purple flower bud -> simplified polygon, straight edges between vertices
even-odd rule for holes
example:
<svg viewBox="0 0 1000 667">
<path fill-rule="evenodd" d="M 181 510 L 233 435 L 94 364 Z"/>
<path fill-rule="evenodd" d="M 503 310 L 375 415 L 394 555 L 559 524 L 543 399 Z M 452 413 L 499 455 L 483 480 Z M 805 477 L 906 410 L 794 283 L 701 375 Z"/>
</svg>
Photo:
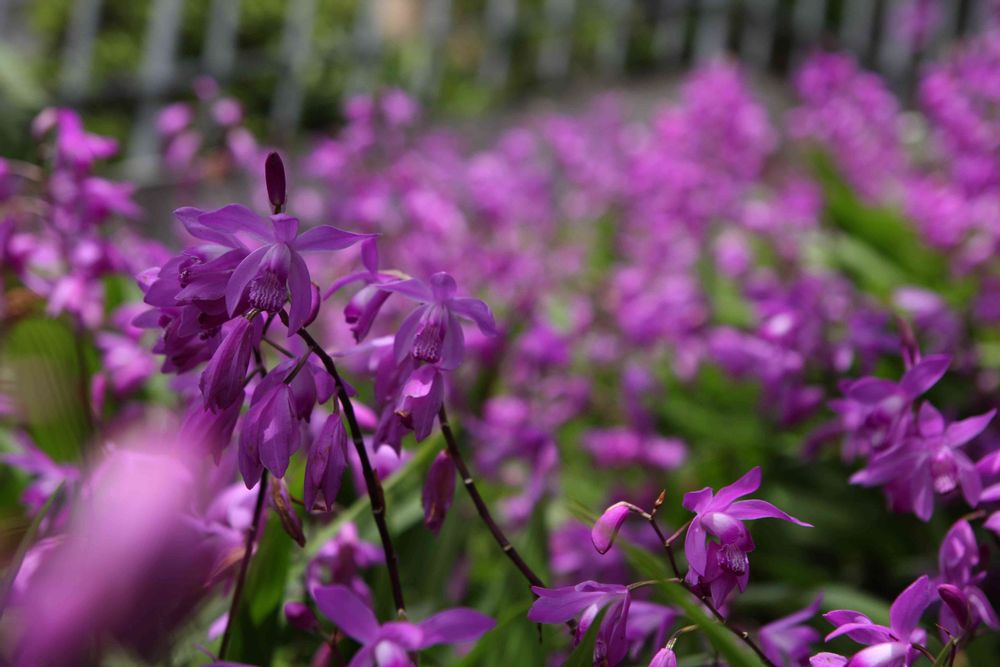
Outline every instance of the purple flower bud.
<svg viewBox="0 0 1000 667">
<path fill-rule="evenodd" d="M 339 415 L 333 413 L 327 419 L 311 447 L 307 458 L 304 483 L 304 501 L 306 509 L 310 512 L 315 507 L 318 492 L 322 492 L 324 508 L 329 511 L 336 498 L 347 462 L 348 437 Z"/>
<path fill-rule="evenodd" d="M 285 532 L 301 547 L 305 546 L 306 539 L 302 527 L 301 521 L 292 504 L 291 498 L 284 480 L 272 478 L 270 482 L 271 502 L 277 513 Z"/>
<path fill-rule="evenodd" d="M 244 394 L 244 381 L 253 347 L 258 340 L 261 332 L 260 318 L 255 318 L 254 322 L 241 317 L 236 319 L 232 329 L 216 350 L 201 376 L 200 387 L 207 407 L 217 412 L 224 410 L 242 398 Z"/>
<path fill-rule="evenodd" d="M 275 213 L 280 213 L 286 202 L 286 182 L 284 166 L 282 160 L 277 152 L 272 152 L 268 154 L 265 163 L 265 179 L 269 200 L 273 208 Z"/>
<path fill-rule="evenodd" d="M 287 620 L 290 625 L 303 631 L 312 633 L 319 631 L 319 625 L 318 620 L 313 612 L 306 604 L 299 602 L 289 602 L 285 604 L 284 611 Z"/>
<path fill-rule="evenodd" d="M 677 667 L 677 659 L 673 650 L 669 648 L 664 647 L 657 652 L 649 664 L 649 667 Z"/>
<path fill-rule="evenodd" d="M 432 533 L 437 534 L 444 520 L 453 499 L 455 488 L 455 465 L 448 453 L 442 450 L 436 457 L 429 470 L 422 494 L 422 502 L 425 524 Z"/>
<path fill-rule="evenodd" d="M 937 587 L 938 595 L 954 616 L 959 625 L 963 630 L 970 628 L 972 617 L 968 599 L 962 591 L 956 586 L 949 584 L 942 584 Z"/>
<path fill-rule="evenodd" d="M 605 554 L 611 547 L 625 519 L 632 510 L 637 508 L 627 502 L 619 502 L 609 507 L 605 511 L 594 525 L 591 534 L 593 544 L 598 553 Z"/>
</svg>

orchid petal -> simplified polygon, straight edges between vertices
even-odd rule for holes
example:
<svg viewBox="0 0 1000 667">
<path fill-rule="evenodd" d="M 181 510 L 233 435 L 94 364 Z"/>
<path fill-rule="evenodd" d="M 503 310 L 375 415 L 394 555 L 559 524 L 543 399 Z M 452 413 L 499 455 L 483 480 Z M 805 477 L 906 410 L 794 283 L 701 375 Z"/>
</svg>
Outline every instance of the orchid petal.
<svg viewBox="0 0 1000 667">
<path fill-rule="evenodd" d="M 812 525 L 789 515 L 772 504 L 763 500 L 752 499 L 748 500 L 735 502 L 726 510 L 726 514 L 740 520 L 750 520 L 764 518 L 776 518 L 791 522 L 803 527 L 813 527 Z"/>
<path fill-rule="evenodd" d="M 321 225 L 307 230 L 290 243 L 294 249 L 303 252 L 327 250 L 339 250 L 347 248 L 359 242 L 377 236 L 373 234 L 361 234 L 350 232 L 328 225 Z"/>
<path fill-rule="evenodd" d="M 409 298 L 422 303 L 429 303 L 434 300 L 432 291 L 424 282 L 414 278 L 409 279 L 384 283 L 379 285 L 380 289 L 398 293 Z"/>
<path fill-rule="evenodd" d="M 950 357 L 946 355 L 932 355 L 925 358 L 904 374 L 898 386 L 912 399 L 924 393 L 937 383 L 947 370 L 950 364 Z"/>
<path fill-rule="evenodd" d="M 493 619 L 475 610 L 466 608 L 457 608 L 435 614 L 418 624 L 425 634 L 418 648 L 425 648 L 434 644 L 447 643 L 451 644 L 474 641 L 497 625 Z"/>
<path fill-rule="evenodd" d="M 900 638 L 908 638 L 919 622 L 920 618 L 933 598 L 933 593 L 928 576 L 923 575 L 911 584 L 896 598 L 890 609 L 890 625 L 894 633 Z"/>
<path fill-rule="evenodd" d="M 291 252 L 288 279 L 288 284 L 291 301 L 289 312 L 288 337 L 295 336 L 304 325 L 310 314 L 312 303 L 312 294 L 309 271 L 304 259 L 296 252 Z"/>
<path fill-rule="evenodd" d="M 271 246 L 262 246 L 249 254 L 234 270 L 226 286 L 226 307 L 229 314 L 234 315 L 237 308 L 249 283 L 259 274 L 262 265 Z"/>
<path fill-rule="evenodd" d="M 972 417 L 950 424 L 945 431 L 945 444 L 951 447 L 957 447 L 967 443 L 979 435 L 985 429 L 996 414 L 996 409 L 993 409 L 983 414 Z"/>
<path fill-rule="evenodd" d="M 231 204 L 218 209 L 204 213 L 198 216 L 198 223 L 207 227 L 231 234 L 242 232 L 248 233 L 265 242 L 272 242 L 274 238 L 274 233 L 265 222 L 263 218 L 244 206 L 237 204 Z"/>
<path fill-rule="evenodd" d="M 759 466 L 756 466 L 743 475 L 741 478 L 729 485 L 719 489 L 712 503 L 712 507 L 720 509 L 727 507 L 731 503 L 738 498 L 754 492 L 759 488 L 761 481 L 761 470 Z"/>
<path fill-rule="evenodd" d="M 475 322 L 483 334 L 489 336 L 495 336 L 500 334 L 489 306 L 481 300 L 467 297 L 461 297 L 452 299 L 448 306 L 451 311 L 460 316 Z"/>
<path fill-rule="evenodd" d="M 379 631 L 379 625 L 373 611 L 350 589 L 341 585 L 317 587 L 311 592 L 320 611 L 345 633 L 362 644 L 369 644 L 375 639 Z"/>
</svg>

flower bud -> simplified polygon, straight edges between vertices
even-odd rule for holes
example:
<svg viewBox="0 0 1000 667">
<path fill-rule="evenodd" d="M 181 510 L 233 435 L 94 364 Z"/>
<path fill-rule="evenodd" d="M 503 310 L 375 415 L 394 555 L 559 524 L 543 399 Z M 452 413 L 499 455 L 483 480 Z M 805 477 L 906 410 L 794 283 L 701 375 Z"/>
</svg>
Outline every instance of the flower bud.
<svg viewBox="0 0 1000 667">
<path fill-rule="evenodd" d="M 957 587 L 950 584 L 940 584 L 937 589 L 938 595 L 954 616 L 959 626 L 964 630 L 969 629 L 972 619 L 968 597 Z"/>
<path fill-rule="evenodd" d="M 306 539 L 302 527 L 301 521 L 293 506 L 287 487 L 283 479 L 273 477 L 270 483 L 271 502 L 277 513 L 285 532 L 301 547 L 305 546 Z"/>
<path fill-rule="evenodd" d="M 422 502 L 425 524 L 432 533 L 437 534 L 445 518 L 453 499 L 455 488 L 455 468 L 454 463 L 446 451 L 442 451 L 436 457 L 429 470 L 422 494 Z"/>
<path fill-rule="evenodd" d="M 625 519 L 633 508 L 629 503 L 619 502 L 607 508 L 593 527 L 591 535 L 595 549 L 601 554 L 606 553 L 611 547 Z"/>
<path fill-rule="evenodd" d="M 265 179 L 269 200 L 273 208 L 275 213 L 281 212 L 286 202 L 286 187 L 285 170 L 282 160 L 277 152 L 272 152 L 268 154 L 265 163 Z"/>
<path fill-rule="evenodd" d="M 290 625 L 306 632 L 317 632 L 320 628 L 317 618 L 310 608 L 306 604 L 299 602 L 287 602 L 284 607 L 284 612 L 287 620 Z"/>
</svg>

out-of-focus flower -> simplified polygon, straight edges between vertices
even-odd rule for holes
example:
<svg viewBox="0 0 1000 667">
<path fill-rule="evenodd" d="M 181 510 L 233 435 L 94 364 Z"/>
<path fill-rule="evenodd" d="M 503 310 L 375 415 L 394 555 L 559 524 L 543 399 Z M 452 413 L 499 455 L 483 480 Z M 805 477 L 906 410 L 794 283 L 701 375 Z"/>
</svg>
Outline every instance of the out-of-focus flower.
<svg viewBox="0 0 1000 667">
<path fill-rule="evenodd" d="M 805 608 L 771 622 L 761 627 L 758 633 L 762 651 L 775 665 L 802 666 L 807 665 L 811 652 L 811 645 L 818 641 L 821 635 L 818 631 L 806 625 L 805 622 L 813 618 L 818 611 L 822 602 L 822 595 L 818 595 L 816 599 Z"/>
<path fill-rule="evenodd" d="M 494 627 L 495 623 L 492 619 L 472 609 L 458 608 L 440 612 L 419 623 L 404 621 L 395 621 L 380 625 L 371 609 L 348 588 L 338 585 L 315 588 L 311 593 L 320 611 L 335 623 L 340 630 L 361 644 L 361 648 L 350 663 L 356 667 L 375 664 L 405 667 L 412 664 L 408 653 L 439 644 L 459 644 L 474 641 Z"/>
</svg>

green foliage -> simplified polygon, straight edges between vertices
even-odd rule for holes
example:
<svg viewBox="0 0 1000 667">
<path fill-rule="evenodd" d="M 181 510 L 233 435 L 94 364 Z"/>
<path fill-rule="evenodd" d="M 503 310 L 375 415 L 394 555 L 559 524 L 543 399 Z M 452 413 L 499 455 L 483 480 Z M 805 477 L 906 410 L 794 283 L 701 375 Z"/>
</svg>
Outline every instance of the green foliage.
<svg viewBox="0 0 1000 667">
<path fill-rule="evenodd" d="M 258 665 L 269 665 L 281 632 L 279 625 L 280 614 L 285 598 L 287 576 L 294 551 L 298 549 L 294 542 L 286 535 L 277 516 L 273 514 L 267 522 L 249 568 L 240 608 L 237 614 L 227 660 Z"/>
</svg>

